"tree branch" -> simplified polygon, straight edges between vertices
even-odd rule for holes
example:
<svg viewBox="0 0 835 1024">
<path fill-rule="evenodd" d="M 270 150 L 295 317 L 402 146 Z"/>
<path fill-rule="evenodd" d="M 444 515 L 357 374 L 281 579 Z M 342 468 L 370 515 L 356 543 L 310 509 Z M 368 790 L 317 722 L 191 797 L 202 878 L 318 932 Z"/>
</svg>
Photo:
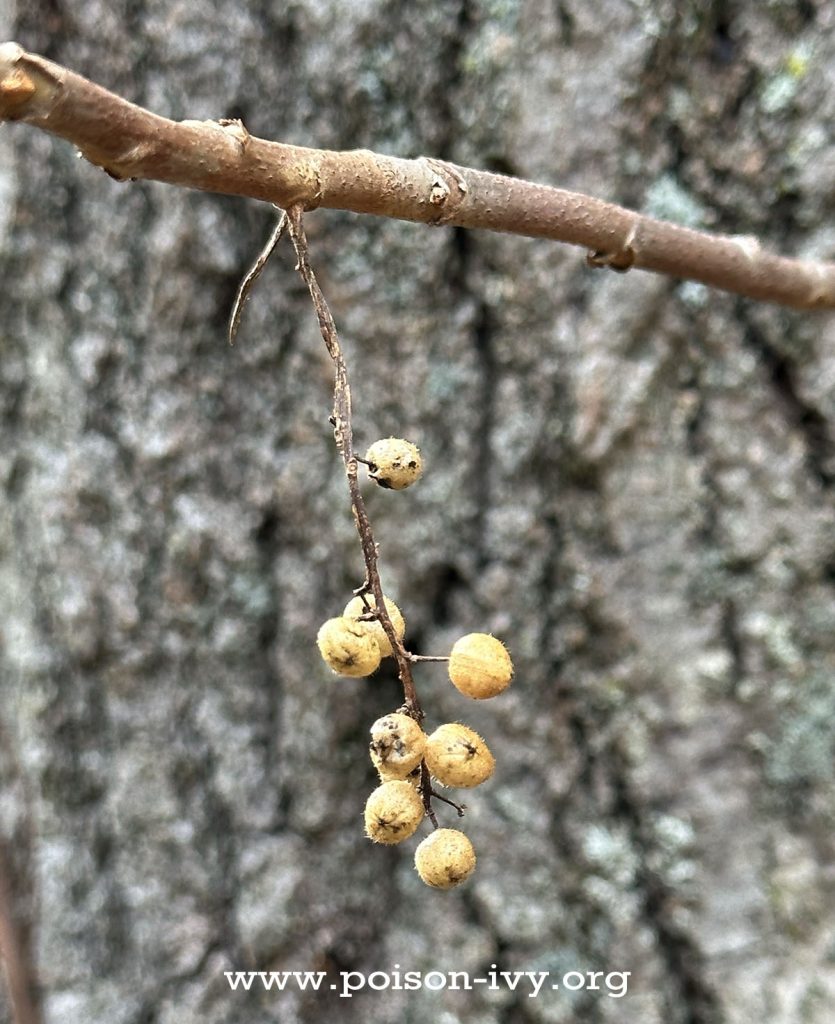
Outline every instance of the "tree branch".
<svg viewBox="0 0 835 1024">
<path fill-rule="evenodd" d="M 634 267 L 692 280 L 744 296 L 802 309 L 835 309 L 835 263 L 784 258 L 765 251 L 754 237 L 713 235 L 660 221 L 585 195 L 425 158 L 407 161 L 362 150 L 338 152 L 286 145 L 252 137 L 240 121 L 171 121 L 132 104 L 71 71 L 11 43 L 0 44 L 0 119 L 23 121 L 71 141 L 86 158 L 119 180 L 145 178 L 182 186 L 269 201 L 279 207 L 334 208 L 430 224 L 480 228 L 563 241 L 587 248 L 589 265 L 624 270 Z"/>
</svg>

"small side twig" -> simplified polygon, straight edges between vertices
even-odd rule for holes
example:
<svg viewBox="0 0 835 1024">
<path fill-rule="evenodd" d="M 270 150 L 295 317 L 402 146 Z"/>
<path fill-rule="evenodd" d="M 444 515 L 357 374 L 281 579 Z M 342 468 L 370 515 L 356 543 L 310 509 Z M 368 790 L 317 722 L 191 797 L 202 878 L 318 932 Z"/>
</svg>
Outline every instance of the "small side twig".
<svg viewBox="0 0 835 1024">
<path fill-rule="evenodd" d="M 463 817 L 466 809 L 466 805 L 457 803 L 441 794 L 433 788 L 430 791 L 430 795 L 434 798 L 442 801 L 455 809 L 459 817 Z"/>
<path fill-rule="evenodd" d="M 287 213 L 283 209 L 268 241 L 258 256 L 255 262 L 240 283 L 233 306 L 230 318 L 228 333 L 229 344 L 234 345 L 244 306 L 254 285 L 276 247 L 286 228 L 287 222 Z"/>
</svg>

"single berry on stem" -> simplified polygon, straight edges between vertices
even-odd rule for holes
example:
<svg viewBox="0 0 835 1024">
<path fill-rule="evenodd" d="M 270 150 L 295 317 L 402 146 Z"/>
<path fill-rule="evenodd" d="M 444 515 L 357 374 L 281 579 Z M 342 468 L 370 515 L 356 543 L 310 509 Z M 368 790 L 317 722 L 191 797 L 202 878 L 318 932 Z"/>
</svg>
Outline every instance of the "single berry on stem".
<svg viewBox="0 0 835 1024">
<path fill-rule="evenodd" d="M 372 674 L 379 666 L 381 659 L 380 648 L 375 638 L 359 623 L 346 617 L 338 617 L 327 620 L 320 628 L 317 635 L 317 644 L 322 657 L 331 669 L 338 674 L 351 677 L 363 677 Z"/>
<path fill-rule="evenodd" d="M 442 785 L 453 787 L 471 788 L 479 785 L 491 777 L 495 768 L 495 759 L 481 736 L 473 730 L 459 723 L 448 723 L 440 726 L 427 738 L 424 757 L 431 774 Z"/>
<path fill-rule="evenodd" d="M 381 486 L 388 489 L 401 490 L 410 486 L 420 477 L 422 470 L 422 461 L 419 449 L 413 444 L 403 439 L 391 437 L 377 441 L 367 449 L 364 461 L 369 465 L 369 475 Z"/>
<path fill-rule="evenodd" d="M 361 627 L 376 639 L 382 657 L 387 657 L 393 655 L 393 649 L 382 625 L 378 619 L 365 619 L 360 617 L 373 615 L 376 608 L 376 601 L 373 594 L 368 594 L 363 597 L 358 595 L 348 602 L 343 612 L 344 617 L 358 621 Z M 401 641 L 404 639 L 406 628 L 405 620 L 399 608 L 394 601 L 384 595 L 383 603 L 396 634 Z"/>
<path fill-rule="evenodd" d="M 434 888 L 445 890 L 453 888 L 467 880 L 474 871 L 476 864 L 476 856 L 472 844 L 465 834 L 455 829 L 441 828 L 434 831 L 418 845 L 415 854 L 415 866 L 422 881 Z"/>
<path fill-rule="evenodd" d="M 370 752 L 372 761 L 379 772 L 385 771 L 389 778 L 405 779 L 420 763 L 423 758 L 427 739 L 422 729 L 410 716 L 396 711 L 375 721 L 371 728 Z"/>
<path fill-rule="evenodd" d="M 488 699 L 504 691 L 510 684 L 513 673 L 512 661 L 506 648 L 495 636 L 482 633 L 470 633 L 457 640 L 451 651 L 448 668 L 449 677 L 453 684 L 461 693 L 474 699 Z"/>
<path fill-rule="evenodd" d="M 424 806 L 419 794 L 408 781 L 389 781 L 383 783 L 369 795 L 364 813 L 366 835 L 375 842 L 389 845 L 398 843 L 412 836 L 424 818 Z"/>
</svg>

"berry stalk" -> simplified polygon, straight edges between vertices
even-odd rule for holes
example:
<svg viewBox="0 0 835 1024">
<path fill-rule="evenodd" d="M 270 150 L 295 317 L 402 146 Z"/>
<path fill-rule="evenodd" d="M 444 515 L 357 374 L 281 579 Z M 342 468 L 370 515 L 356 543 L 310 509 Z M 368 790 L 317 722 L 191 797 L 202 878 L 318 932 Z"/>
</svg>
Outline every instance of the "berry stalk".
<svg viewBox="0 0 835 1024">
<path fill-rule="evenodd" d="M 502 642 L 488 633 L 470 633 L 458 639 L 448 657 L 415 655 L 404 648 L 405 620 L 398 606 L 383 593 L 378 564 L 378 551 L 358 479 L 358 464 L 367 465 L 370 478 L 383 488 L 397 491 L 411 486 L 422 474 L 420 449 L 406 439 L 391 437 L 374 442 L 362 458 L 354 452 L 350 381 L 335 322 L 310 264 L 301 204 L 287 208 L 263 251 L 241 285 L 233 309 L 229 340 L 233 340 L 244 302 L 286 225 L 297 257 L 297 268 L 312 299 L 323 340 L 334 365 L 333 413 L 330 417 L 337 449 L 344 463 L 351 505 L 365 563 L 366 577 L 341 615 L 327 620 L 317 632 L 317 645 L 325 662 L 335 673 L 349 677 L 367 677 L 377 670 L 382 657 L 394 656 L 406 700 L 402 708 L 377 720 L 371 728 L 370 755 L 381 782 L 365 803 L 365 831 L 370 840 L 385 845 L 395 845 L 411 837 L 426 817 L 434 830 L 415 850 L 415 867 L 424 883 L 438 889 L 452 889 L 471 876 L 476 860 L 471 842 L 461 831 L 440 827 L 432 802 L 434 797 L 464 815 L 464 806 L 439 793 L 434 784 L 463 788 L 477 787 L 492 776 L 496 762 L 482 737 L 462 723 L 447 723 L 427 737 L 420 726 L 424 716 L 414 685 L 412 665 L 419 662 L 446 662 L 450 681 L 460 693 L 476 701 L 491 698 L 507 689 L 513 674 L 512 660 Z"/>
<path fill-rule="evenodd" d="M 404 694 L 405 704 L 408 714 L 419 723 L 425 718 L 415 688 L 411 667 L 411 659 L 392 621 L 385 603 L 379 572 L 377 547 L 358 480 L 358 458 L 354 453 L 351 394 L 349 377 L 334 320 L 311 266 L 301 206 L 296 205 L 289 208 L 286 213 L 290 237 L 297 257 L 297 268 L 307 287 L 313 303 L 322 337 L 335 368 L 333 413 L 332 420 L 336 444 L 345 466 L 351 505 L 361 545 L 366 571 L 365 581 L 356 596 L 373 595 L 376 615 L 392 648 Z M 424 803 L 429 813 L 430 794 L 427 786 L 423 791 Z"/>
</svg>

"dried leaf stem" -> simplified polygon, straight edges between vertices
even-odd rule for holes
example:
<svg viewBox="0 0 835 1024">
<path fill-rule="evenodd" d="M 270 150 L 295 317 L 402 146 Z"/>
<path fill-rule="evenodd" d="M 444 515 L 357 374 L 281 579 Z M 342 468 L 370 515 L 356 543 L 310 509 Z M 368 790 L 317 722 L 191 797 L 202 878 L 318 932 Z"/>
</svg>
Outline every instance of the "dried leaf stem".
<svg viewBox="0 0 835 1024">
<path fill-rule="evenodd" d="M 87 159 L 120 180 L 141 178 L 268 201 L 284 209 L 326 207 L 432 224 L 487 229 L 566 242 L 587 248 L 589 265 L 624 271 L 633 267 L 700 282 L 736 294 L 801 309 L 835 309 L 835 263 L 784 258 L 765 251 L 754 237 L 715 235 L 664 222 L 582 194 L 426 158 L 402 160 L 362 150 L 335 152 L 281 144 L 252 137 L 239 120 L 174 122 L 135 105 L 67 69 L 13 43 L 0 44 L 0 119 L 23 121 L 71 141 Z"/>
<path fill-rule="evenodd" d="M 269 238 L 253 265 L 241 281 L 234 301 L 228 329 L 228 337 L 230 345 L 234 345 L 244 306 L 255 284 L 283 234 L 287 223 L 286 214 L 283 210 Z"/>
</svg>

